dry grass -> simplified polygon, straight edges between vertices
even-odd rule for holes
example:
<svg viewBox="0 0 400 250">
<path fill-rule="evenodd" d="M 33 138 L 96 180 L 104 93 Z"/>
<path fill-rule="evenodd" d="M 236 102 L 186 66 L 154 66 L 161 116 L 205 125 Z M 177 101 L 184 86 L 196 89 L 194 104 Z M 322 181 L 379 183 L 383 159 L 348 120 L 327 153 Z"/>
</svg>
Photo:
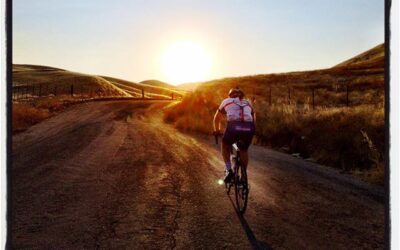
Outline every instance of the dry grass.
<svg viewBox="0 0 400 250">
<path fill-rule="evenodd" d="M 98 95 L 102 96 L 106 95 L 119 96 L 130 96 L 129 94 L 120 88 L 114 85 L 102 77 L 63 70 L 64 69 L 59 69 L 45 66 L 31 65 L 13 65 L 13 86 L 16 92 L 18 90 L 18 86 L 35 86 L 35 90 L 29 88 L 28 93 L 31 95 L 36 95 L 40 92 L 42 96 L 47 96 L 55 94 L 60 95 L 68 95 L 71 91 L 71 85 L 74 85 L 74 93 L 78 95 Z"/>
<path fill-rule="evenodd" d="M 350 108 L 320 108 L 312 111 L 308 106 L 300 108 L 295 105 L 262 105 L 256 107 L 257 118 L 255 143 L 275 148 L 288 148 L 288 153 L 298 153 L 305 158 L 311 157 L 319 163 L 349 171 L 360 171 L 378 169 L 384 163 L 384 140 L 385 136 L 384 115 L 384 110 L 382 106 L 367 105 Z M 185 131 L 191 131 L 212 134 L 212 120 L 219 103 L 210 98 L 194 95 L 185 97 L 182 102 L 178 103 L 166 110 L 164 118 L 166 122 L 172 123 L 178 128 Z M 374 183 L 383 183 L 383 172 L 374 170 L 368 173 L 375 178 Z"/>
<path fill-rule="evenodd" d="M 12 130 L 13 134 L 24 131 L 30 127 L 54 115 L 63 110 L 67 107 L 75 103 L 77 101 L 70 98 L 50 98 L 45 98 L 35 99 L 30 102 L 13 102 L 12 107 Z"/>
<path fill-rule="evenodd" d="M 48 109 L 45 109 L 34 107 L 30 105 L 23 103 L 14 103 L 12 109 L 12 129 L 13 133 L 21 132 L 25 130 L 31 126 L 42 121 L 51 116 L 51 115 Z"/>
<path fill-rule="evenodd" d="M 136 97 L 141 97 L 143 89 L 146 98 L 157 98 L 170 99 L 172 94 L 176 97 L 184 95 L 184 92 L 176 88 L 165 83 L 153 80 L 137 83 L 106 76 L 99 76 L 79 73 L 51 67 L 35 65 L 25 65 L 13 64 L 13 86 L 15 95 L 20 95 L 36 96 L 65 95 L 71 94 L 71 86 L 73 86 L 73 93 L 78 96 L 91 96 Z M 30 88 L 26 90 L 23 86 L 29 86 Z"/>
<path fill-rule="evenodd" d="M 182 101 L 165 111 L 164 120 L 175 125 L 179 129 L 211 134 L 213 116 L 219 104 L 225 97 L 230 88 L 238 86 L 244 90 L 250 100 L 257 100 L 254 104 L 257 116 L 256 143 L 280 149 L 285 148 L 290 153 L 298 153 L 305 158 L 311 157 L 320 163 L 350 172 L 356 173 L 371 182 L 382 184 L 384 179 L 384 150 L 385 134 L 384 111 L 384 57 L 378 53 L 380 57 L 372 56 L 373 61 L 361 63 L 359 59 L 355 65 L 351 62 L 336 68 L 315 71 L 227 78 L 206 82 L 200 85 L 195 92 L 184 97 Z M 350 107 L 346 108 L 346 85 L 350 85 L 349 100 Z M 316 88 L 315 93 L 315 100 L 316 108 L 312 109 L 312 88 Z M 374 49 L 372 54 L 376 54 L 377 50 L 383 50 L 383 45 Z M 270 105 L 270 90 L 272 94 L 272 105 Z M 290 103 L 288 91 L 289 87 L 291 91 Z"/>
</svg>

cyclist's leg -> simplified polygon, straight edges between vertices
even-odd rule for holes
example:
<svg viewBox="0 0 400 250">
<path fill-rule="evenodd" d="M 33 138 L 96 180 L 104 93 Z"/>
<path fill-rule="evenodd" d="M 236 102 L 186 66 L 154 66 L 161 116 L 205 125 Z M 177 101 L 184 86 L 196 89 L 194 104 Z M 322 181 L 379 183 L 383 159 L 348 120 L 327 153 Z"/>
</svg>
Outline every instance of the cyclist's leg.
<svg viewBox="0 0 400 250">
<path fill-rule="evenodd" d="M 240 156 L 241 162 L 244 168 L 246 168 L 248 164 L 248 150 L 241 150 L 240 152 Z"/>
<path fill-rule="evenodd" d="M 231 169 L 230 151 L 230 149 L 231 145 L 228 144 L 223 141 L 222 140 L 221 146 L 221 150 L 222 154 L 225 164 L 225 170 L 227 170 L 227 171 Z"/>
<path fill-rule="evenodd" d="M 232 169 L 231 164 L 230 156 L 231 150 L 231 146 L 234 142 L 235 137 L 235 134 L 233 130 L 232 123 L 229 123 L 228 121 L 228 123 L 223 136 L 222 138 L 221 149 L 222 154 L 225 164 L 225 170 L 227 171 Z"/>
<path fill-rule="evenodd" d="M 244 167 L 246 168 L 248 164 L 248 148 L 250 147 L 254 134 L 255 130 L 254 123 L 251 124 L 247 124 L 245 125 L 249 127 L 249 131 L 243 131 L 240 136 L 240 138 L 243 143 L 243 145 L 241 145 L 241 152 L 240 150 L 241 161 Z"/>
</svg>

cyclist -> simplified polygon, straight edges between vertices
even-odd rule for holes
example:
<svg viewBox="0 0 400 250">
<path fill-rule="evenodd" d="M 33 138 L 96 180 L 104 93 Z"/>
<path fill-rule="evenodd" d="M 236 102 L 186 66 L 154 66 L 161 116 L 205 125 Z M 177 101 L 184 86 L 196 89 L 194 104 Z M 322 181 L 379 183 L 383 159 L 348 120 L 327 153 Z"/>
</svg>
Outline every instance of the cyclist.
<svg viewBox="0 0 400 250">
<path fill-rule="evenodd" d="M 222 154 L 225 164 L 225 175 L 224 182 L 226 183 L 230 181 L 233 176 L 230 157 L 230 153 L 232 144 L 240 140 L 242 143 L 238 145 L 241 151 L 241 159 L 244 166 L 246 169 L 248 162 L 248 149 L 251 143 L 255 130 L 255 114 L 253 108 L 248 100 L 244 99 L 244 92 L 238 88 L 234 88 L 229 91 L 228 98 L 223 100 L 215 114 L 213 123 L 214 129 L 214 134 L 216 135 L 220 134 L 221 122 L 224 114 L 227 119 L 227 125 L 222 138 L 221 149 Z"/>
</svg>

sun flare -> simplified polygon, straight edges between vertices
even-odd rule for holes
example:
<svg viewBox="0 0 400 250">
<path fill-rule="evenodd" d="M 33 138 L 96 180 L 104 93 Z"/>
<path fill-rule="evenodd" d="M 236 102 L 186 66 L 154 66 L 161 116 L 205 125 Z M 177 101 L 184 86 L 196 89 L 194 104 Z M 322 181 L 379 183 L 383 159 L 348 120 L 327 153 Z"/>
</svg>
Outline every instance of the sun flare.
<svg viewBox="0 0 400 250">
<path fill-rule="evenodd" d="M 161 67 L 164 75 L 168 82 L 172 84 L 179 84 L 183 83 L 201 81 L 205 80 L 210 77 L 211 65 L 211 60 L 206 50 L 200 45 L 194 42 L 190 41 L 180 41 L 170 45 L 167 48 L 162 56 L 161 63 Z"/>
</svg>

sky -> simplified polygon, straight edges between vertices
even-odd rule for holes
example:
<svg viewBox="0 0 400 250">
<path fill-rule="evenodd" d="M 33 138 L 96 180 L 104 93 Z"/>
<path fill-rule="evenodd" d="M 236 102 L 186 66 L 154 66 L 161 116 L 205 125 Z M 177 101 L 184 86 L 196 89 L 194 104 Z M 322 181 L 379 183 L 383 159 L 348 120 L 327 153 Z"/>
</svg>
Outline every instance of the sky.
<svg viewBox="0 0 400 250">
<path fill-rule="evenodd" d="M 201 78 L 191 80 L 207 80 L 225 77 L 318 69 L 333 66 L 349 58 L 384 42 L 384 0 L 191 0 L 55 0 L 13 0 L 13 63 L 46 65 L 84 73 L 111 76 L 137 82 L 150 79 L 173 81 L 165 72 L 163 57 L 171 46 L 180 41 L 190 41 L 201 47 L 210 62 L 208 73 Z M 183 83 L 176 80 L 173 84 Z"/>
</svg>

